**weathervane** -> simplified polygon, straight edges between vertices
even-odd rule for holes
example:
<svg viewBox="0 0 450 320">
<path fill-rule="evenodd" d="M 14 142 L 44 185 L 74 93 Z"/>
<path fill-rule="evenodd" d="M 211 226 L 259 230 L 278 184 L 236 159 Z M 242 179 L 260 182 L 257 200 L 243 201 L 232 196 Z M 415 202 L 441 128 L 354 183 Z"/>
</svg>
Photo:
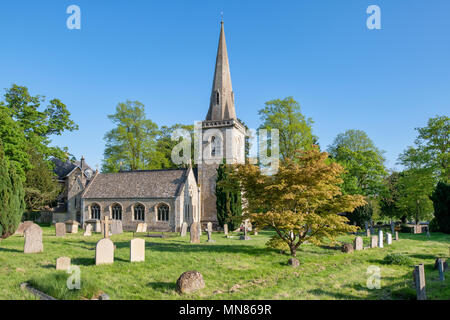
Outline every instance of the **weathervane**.
<svg viewBox="0 0 450 320">
<path fill-rule="evenodd" d="M 222 10 L 221 12 L 221 21 L 223 24 L 223 18 L 224 14 Z"/>
</svg>

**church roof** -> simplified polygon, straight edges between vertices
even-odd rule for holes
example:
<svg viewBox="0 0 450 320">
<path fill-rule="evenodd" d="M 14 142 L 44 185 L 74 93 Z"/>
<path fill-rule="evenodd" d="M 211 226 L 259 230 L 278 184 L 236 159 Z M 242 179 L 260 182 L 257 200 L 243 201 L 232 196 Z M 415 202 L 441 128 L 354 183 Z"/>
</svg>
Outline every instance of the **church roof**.
<svg viewBox="0 0 450 320">
<path fill-rule="evenodd" d="M 214 77 L 210 101 L 210 105 L 206 120 L 223 120 L 236 119 L 236 114 L 235 110 L 234 97 L 231 80 L 227 49 L 224 28 L 223 21 L 222 21 L 218 48 L 216 62 Z"/>
<path fill-rule="evenodd" d="M 82 197 L 86 199 L 100 199 L 104 198 L 109 199 L 151 198 L 173 198 L 178 196 L 181 192 L 188 175 L 188 169 L 170 169 L 166 170 L 130 171 L 127 172 L 96 174 L 85 190 Z"/>
<path fill-rule="evenodd" d="M 72 172 L 76 167 L 80 168 L 80 170 L 82 165 L 81 161 L 69 161 L 71 160 L 64 161 L 60 159 L 55 158 L 51 158 L 51 160 L 54 164 L 55 165 L 54 169 L 54 173 L 57 175 L 59 180 L 64 180 L 64 178 Z M 93 170 L 85 163 L 87 162 L 83 162 L 83 167 L 82 169 L 89 169 Z"/>
</svg>

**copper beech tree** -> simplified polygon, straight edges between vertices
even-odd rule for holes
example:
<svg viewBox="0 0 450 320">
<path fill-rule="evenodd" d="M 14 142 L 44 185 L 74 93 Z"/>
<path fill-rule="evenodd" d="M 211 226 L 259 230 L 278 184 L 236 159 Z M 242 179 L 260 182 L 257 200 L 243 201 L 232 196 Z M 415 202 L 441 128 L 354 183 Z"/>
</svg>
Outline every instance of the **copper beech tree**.
<svg viewBox="0 0 450 320">
<path fill-rule="evenodd" d="M 356 231 L 358 227 L 349 225 L 347 218 L 338 214 L 344 212 L 352 212 L 355 208 L 366 204 L 362 195 L 343 195 L 340 186 L 343 181 L 341 177 L 344 170 L 342 166 L 337 163 L 328 160 L 328 154 L 320 151 L 315 146 L 311 151 L 298 151 L 294 162 L 288 159 L 281 164 L 277 173 L 273 175 L 263 175 L 259 167 L 251 164 L 238 165 L 234 173 L 240 181 L 245 203 L 244 214 L 259 228 L 270 226 L 277 232 L 267 245 L 283 244 L 288 246 L 292 256 L 296 256 L 296 252 L 300 245 L 306 241 L 315 244 L 320 244 L 323 239 L 335 240 L 338 235 Z"/>
</svg>

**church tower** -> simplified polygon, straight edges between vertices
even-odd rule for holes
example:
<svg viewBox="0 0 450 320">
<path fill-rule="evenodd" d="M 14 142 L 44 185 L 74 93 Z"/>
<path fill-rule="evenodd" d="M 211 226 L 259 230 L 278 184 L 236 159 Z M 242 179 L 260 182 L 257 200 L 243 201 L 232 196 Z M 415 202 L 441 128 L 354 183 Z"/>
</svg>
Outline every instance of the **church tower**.
<svg viewBox="0 0 450 320">
<path fill-rule="evenodd" d="M 226 42 L 223 21 L 221 21 L 221 27 L 216 62 L 209 108 L 205 121 L 202 122 L 202 160 L 199 166 L 199 180 L 201 188 L 202 202 L 202 213 L 201 224 L 212 222 L 214 226 L 218 226 L 215 192 L 218 166 L 225 161 L 228 164 L 245 163 L 245 136 L 246 132 L 245 128 L 239 121 L 236 116 L 234 95 L 232 87 Z"/>
</svg>

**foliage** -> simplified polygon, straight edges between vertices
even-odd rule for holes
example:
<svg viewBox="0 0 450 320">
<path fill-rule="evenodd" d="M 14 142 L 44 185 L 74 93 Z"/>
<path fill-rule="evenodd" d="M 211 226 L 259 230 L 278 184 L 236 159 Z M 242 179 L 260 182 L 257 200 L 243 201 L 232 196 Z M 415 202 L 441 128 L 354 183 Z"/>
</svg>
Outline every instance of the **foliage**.
<svg viewBox="0 0 450 320">
<path fill-rule="evenodd" d="M 438 222 L 436 218 L 433 218 L 429 223 L 429 228 L 430 232 L 439 232 L 440 230 Z"/>
<path fill-rule="evenodd" d="M 349 223 L 357 226 L 361 228 L 365 227 L 365 223 L 369 221 L 371 221 L 373 213 L 373 206 L 372 202 L 368 199 L 366 199 L 367 204 L 358 207 L 352 212 L 346 214 L 346 216 L 349 220 Z"/>
<path fill-rule="evenodd" d="M 263 122 L 259 129 L 265 129 L 269 130 L 274 129 L 279 129 L 279 139 L 280 157 L 285 162 L 287 159 L 296 160 L 296 150 L 310 150 L 317 139 L 312 133 L 312 127 L 313 122 L 311 118 L 306 119 L 304 115 L 301 112 L 299 103 L 292 98 L 294 97 L 288 97 L 282 100 L 278 99 L 269 101 L 265 103 L 265 107 L 258 112 Z"/>
<path fill-rule="evenodd" d="M 104 153 L 104 160 L 102 168 L 102 172 L 117 172 L 120 170 L 141 170 L 158 168 L 154 161 L 156 156 L 156 137 L 158 133 L 158 126 L 150 120 L 146 118 L 144 105 L 137 101 L 130 101 L 128 100 L 124 103 L 119 103 L 116 107 L 116 113 L 107 117 L 117 126 L 105 135 L 106 145 Z"/>
<path fill-rule="evenodd" d="M 345 133 L 339 134 L 328 148 L 328 152 L 330 153 L 330 157 L 345 167 L 346 170 L 343 176 L 343 192 L 347 194 L 359 194 L 369 196 L 376 196 L 381 192 L 383 179 L 387 174 L 384 162 L 383 151 L 379 150 L 365 132 L 360 130 L 347 130 Z"/>
<path fill-rule="evenodd" d="M 247 203 L 244 209 L 246 215 L 259 230 L 266 225 L 275 229 L 277 237 L 283 240 L 289 247 L 291 255 L 295 256 L 297 248 L 306 241 L 318 244 L 324 239 L 335 239 L 338 235 L 348 232 L 354 232 L 357 228 L 347 224 L 348 219 L 338 213 L 353 211 L 357 207 L 365 204 L 363 197 L 359 195 L 343 195 L 340 188 L 343 169 L 339 164 L 327 162 L 328 154 L 320 152 L 316 146 L 310 151 L 299 151 L 297 158 L 281 164 L 277 173 L 271 176 L 263 175 L 259 167 L 249 164 L 237 166 L 237 170 L 233 174 L 239 179 L 244 197 Z"/>
<path fill-rule="evenodd" d="M 412 259 L 400 253 L 393 253 L 391 254 L 386 255 L 383 261 L 387 264 L 402 265 L 409 266 L 413 264 Z"/>
<path fill-rule="evenodd" d="M 0 141 L 0 224 L 2 233 L 0 234 L 0 238 L 7 238 L 15 232 L 20 221 L 25 208 L 24 197 L 24 192 L 21 179 L 17 173 L 13 165 L 9 163 L 9 162 L 5 156 L 1 139 Z"/>
<path fill-rule="evenodd" d="M 216 197 L 217 217 L 220 225 L 228 224 L 228 227 L 233 230 L 240 226 L 242 219 L 242 205 L 241 192 L 239 186 L 239 182 L 232 174 L 232 168 L 230 165 L 220 164 L 217 170 Z"/>
<path fill-rule="evenodd" d="M 157 158 L 154 162 L 159 164 L 157 166 L 162 169 L 169 169 L 174 168 L 185 167 L 185 164 L 181 165 L 174 164 L 172 160 L 172 151 L 179 141 L 172 140 L 172 135 L 175 131 L 179 129 L 185 130 L 190 133 L 191 139 L 191 165 L 194 165 L 193 156 L 194 158 L 194 145 L 193 141 L 194 137 L 194 126 L 192 125 L 175 124 L 175 125 L 169 127 L 163 126 L 160 128 L 157 140 L 156 147 L 156 154 Z"/>
<path fill-rule="evenodd" d="M 450 184 L 442 182 L 439 182 L 436 187 L 431 196 L 431 200 L 433 201 L 434 210 L 434 214 L 436 222 L 440 231 L 445 233 L 450 234 Z"/>
<path fill-rule="evenodd" d="M 380 197 L 380 203 L 381 217 L 388 218 L 392 220 L 400 219 L 405 223 L 407 218 L 407 213 L 403 210 L 398 207 L 398 201 L 400 197 L 399 182 L 402 173 L 398 172 L 392 172 L 384 181 L 384 185 L 385 187 Z"/>
</svg>

